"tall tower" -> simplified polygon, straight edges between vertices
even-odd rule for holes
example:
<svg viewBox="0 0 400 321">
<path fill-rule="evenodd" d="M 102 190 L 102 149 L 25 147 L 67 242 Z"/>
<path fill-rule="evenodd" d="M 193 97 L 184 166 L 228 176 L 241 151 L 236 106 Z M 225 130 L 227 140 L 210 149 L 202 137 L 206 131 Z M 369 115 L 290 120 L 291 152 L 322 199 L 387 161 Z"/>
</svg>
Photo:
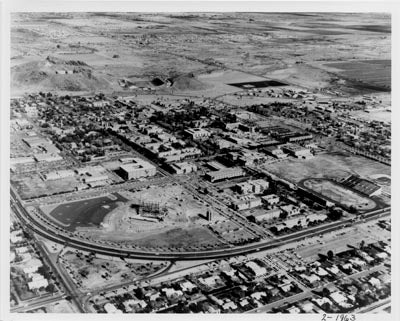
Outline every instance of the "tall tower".
<svg viewBox="0 0 400 321">
<path fill-rule="evenodd" d="M 207 210 L 206 218 L 208 221 L 212 221 L 212 213 L 210 209 Z"/>
</svg>

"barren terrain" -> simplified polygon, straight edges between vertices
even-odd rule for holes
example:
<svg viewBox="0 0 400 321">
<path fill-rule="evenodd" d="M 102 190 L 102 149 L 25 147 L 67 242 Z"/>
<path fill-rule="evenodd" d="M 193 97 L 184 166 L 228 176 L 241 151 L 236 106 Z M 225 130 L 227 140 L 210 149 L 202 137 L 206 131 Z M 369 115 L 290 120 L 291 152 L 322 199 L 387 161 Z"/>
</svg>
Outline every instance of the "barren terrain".
<svg viewBox="0 0 400 321">
<path fill-rule="evenodd" d="M 381 81 L 386 89 L 390 75 L 380 63 L 368 64 L 365 60 L 390 60 L 390 23 L 386 14 L 350 15 L 333 13 L 329 16 L 316 13 L 305 15 L 290 14 L 290 20 L 278 13 L 199 13 L 194 15 L 182 13 L 178 14 L 115 13 L 111 14 L 95 13 L 21 13 L 12 15 L 11 43 L 12 91 L 14 95 L 28 91 L 93 92 L 124 91 L 128 93 L 140 93 L 145 86 L 159 93 L 184 93 L 200 96 L 216 96 L 240 90 L 226 84 L 241 81 L 245 78 L 254 80 L 269 79 L 279 79 L 311 89 L 343 87 L 338 81 L 343 77 L 348 80 L 349 93 L 360 91 L 370 82 L 378 87 Z M 356 68 L 356 72 L 339 69 L 347 61 L 356 61 L 359 66 L 371 66 L 373 75 L 379 73 L 379 78 L 371 79 L 371 74 Z M 74 74 L 56 74 L 55 70 L 74 70 Z M 365 80 L 365 84 L 353 83 L 352 78 Z M 58 59 L 56 64 L 49 62 L 48 56 Z M 126 81 L 129 86 L 121 87 L 120 80 Z M 157 78 L 162 82 L 153 82 Z"/>
</svg>

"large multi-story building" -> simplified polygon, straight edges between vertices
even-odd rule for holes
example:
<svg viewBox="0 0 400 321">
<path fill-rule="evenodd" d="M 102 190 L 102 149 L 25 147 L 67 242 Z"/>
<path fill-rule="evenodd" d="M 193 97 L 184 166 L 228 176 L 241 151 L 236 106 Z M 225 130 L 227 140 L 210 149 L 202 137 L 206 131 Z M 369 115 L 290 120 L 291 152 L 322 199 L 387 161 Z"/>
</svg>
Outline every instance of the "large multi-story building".
<svg viewBox="0 0 400 321">
<path fill-rule="evenodd" d="M 253 208 L 258 207 L 262 205 L 262 201 L 261 198 L 257 197 L 252 196 L 254 195 L 248 195 L 250 196 L 245 196 L 240 199 L 233 201 L 232 200 L 231 206 L 236 210 L 244 210 Z"/>
<path fill-rule="evenodd" d="M 283 149 L 281 149 L 276 146 L 268 146 L 263 149 L 265 153 L 274 157 L 280 159 L 286 158 L 288 155 L 281 150 Z"/>
<path fill-rule="evenodd" d="M 282 212 L 283 211 L 278 208 L 274 208 L 276 209 L 272 209 L 268 210 L 258 213 L 253 214 L 249 216 L 248 217 L 249 220 L 258 223 L 270 220 L 275 218 L 279 218 Z"/>
<path fill-rule="evenodd" d="M 189 129 L 186 129 L 185 132 L 192 140 L 200 140 L 209 138 L 211 135 L 212 134 L 208 131 L 202 128 L 193 128 Z"/>
<path fill-rule="evenodd" d="M 295 157 L 298 158 L 308 159 L 313 157 L 313 155 L 311 153 L 310 149 L 294 144 L 289 144 L 282 146 L 282 150 L 290 155 Z"/>
<path fill-rule="evenodd" d="M 274 205 L 279 203 L 280 199 L 276 194 L 269 194 L 271 195 L 266 195 L 262 197 L 263 202 L 267 204 L 268 205 Z"/>
<path fill-rule="evenodd" d="M 170 167 L 173 172 L 177 174 L 185 174 L 197 171 L 197 167 L 195 164 L 186 162 L 180 162 L 176 163 L 170 164 Z"/>
<path fill-rule="evenodd" d="M 241 168 L 239 167 L 236 167 L 232 168 L 228 168 L 216 171 L 207 172 L 206 174 L 206 178 L 213 182 L 225 179 L 231 178 L 240 177 L 245 175 L 245 171 Z"/>
<path fill-rule="evenodd" d="M 268 189 L 269 183 L 266 181 L 262 179 L 259 179 L 255 180 L 251 180 L 246 182 L 238 183 L 236 186 L 236 190 L 241 194 L 247 194 L 252 193 L 259 194 L 263 192 L 264 190 Z"/>
<path fill-rule="evenodd" d="M 139 158 L 133 158 L 131 163 L 124 164 L 120 166 L 120 172 L 122 177 L 127 180 L 136 179 L 144 177 L 148 177 L 153 176 L 156 174 L 156 167 L 153 165 Z"/>
</svg>

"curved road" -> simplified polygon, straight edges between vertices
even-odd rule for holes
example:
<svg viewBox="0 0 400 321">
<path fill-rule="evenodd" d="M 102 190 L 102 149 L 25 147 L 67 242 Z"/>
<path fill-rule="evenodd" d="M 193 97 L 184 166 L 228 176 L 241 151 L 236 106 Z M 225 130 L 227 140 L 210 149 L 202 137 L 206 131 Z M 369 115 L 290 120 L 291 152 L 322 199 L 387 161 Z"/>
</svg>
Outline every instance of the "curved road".
<svg viewBox="0 0 400 321">
<path fill-rule="evenodd" d="M 13 190 L 11 190 L 12 202 L 12 206 L 18 216 L 31 230 L 44 237 L 55 242 L 64 244 L 68 242 L 68 245 L 81 250 L 93 252 L 100 254 L 129 258 L 156 260 L 188 260 L 211 259 L 218 259 L 246 254 L 269 249 L 302 239 L 306 237 L 318 235 L 339 229 L 354 222 L 352 218 L 330 223 L 314 228 L 269 240 L 230 248 L 193 252 L 164 252 L 162 253 L 141 251 L 133 249 L 117 248 L 109 246 L 96 244 L 87 242 L 61 234 L 58 234 L 31 217 L 19 201 Z M 374 211 L 363 215 L 363 220 L 370 220 L 381 216 L 390 214 L 390 207 Z"/>
</svg>

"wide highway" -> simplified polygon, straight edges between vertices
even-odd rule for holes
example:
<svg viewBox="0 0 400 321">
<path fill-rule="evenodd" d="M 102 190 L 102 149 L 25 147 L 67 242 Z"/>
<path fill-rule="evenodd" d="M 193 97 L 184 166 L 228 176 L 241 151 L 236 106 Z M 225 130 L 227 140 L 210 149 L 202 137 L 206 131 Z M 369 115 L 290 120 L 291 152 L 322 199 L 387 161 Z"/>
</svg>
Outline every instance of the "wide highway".
<svg viewBox="0 0 400 321">
<path fill-rule="evenodd" d="M 242 255 L 274 248 L 289 243 L 336 230 L 350 224 L 356 224 L 353 218 L 345 219 L 295 233 L 273 239 L 230 248 L 219 249 L 193 252 L 157 252 L 141 251 L 136 249 L 120 248 L 98 244 L 65 235 L 55 231 L 48 227 L 39 220 L 30 216 L 30 215 L 22 205 L 13 190 L 11 188 L 11 205 L 22 222 L 29 228 L 36 233 L 50 240 L 76 248 L 80 250 L 92 252 L 105 255 L 129 258 L 156 260 L 188 260 L 211 259 L 220 259 L 228 257 Z M 390 214 L 390 206 L 388 208 L 377 210 L 364 214 L 361 221 L 368 221 L 382 216 L 386 216 Z"/>
</svg>

